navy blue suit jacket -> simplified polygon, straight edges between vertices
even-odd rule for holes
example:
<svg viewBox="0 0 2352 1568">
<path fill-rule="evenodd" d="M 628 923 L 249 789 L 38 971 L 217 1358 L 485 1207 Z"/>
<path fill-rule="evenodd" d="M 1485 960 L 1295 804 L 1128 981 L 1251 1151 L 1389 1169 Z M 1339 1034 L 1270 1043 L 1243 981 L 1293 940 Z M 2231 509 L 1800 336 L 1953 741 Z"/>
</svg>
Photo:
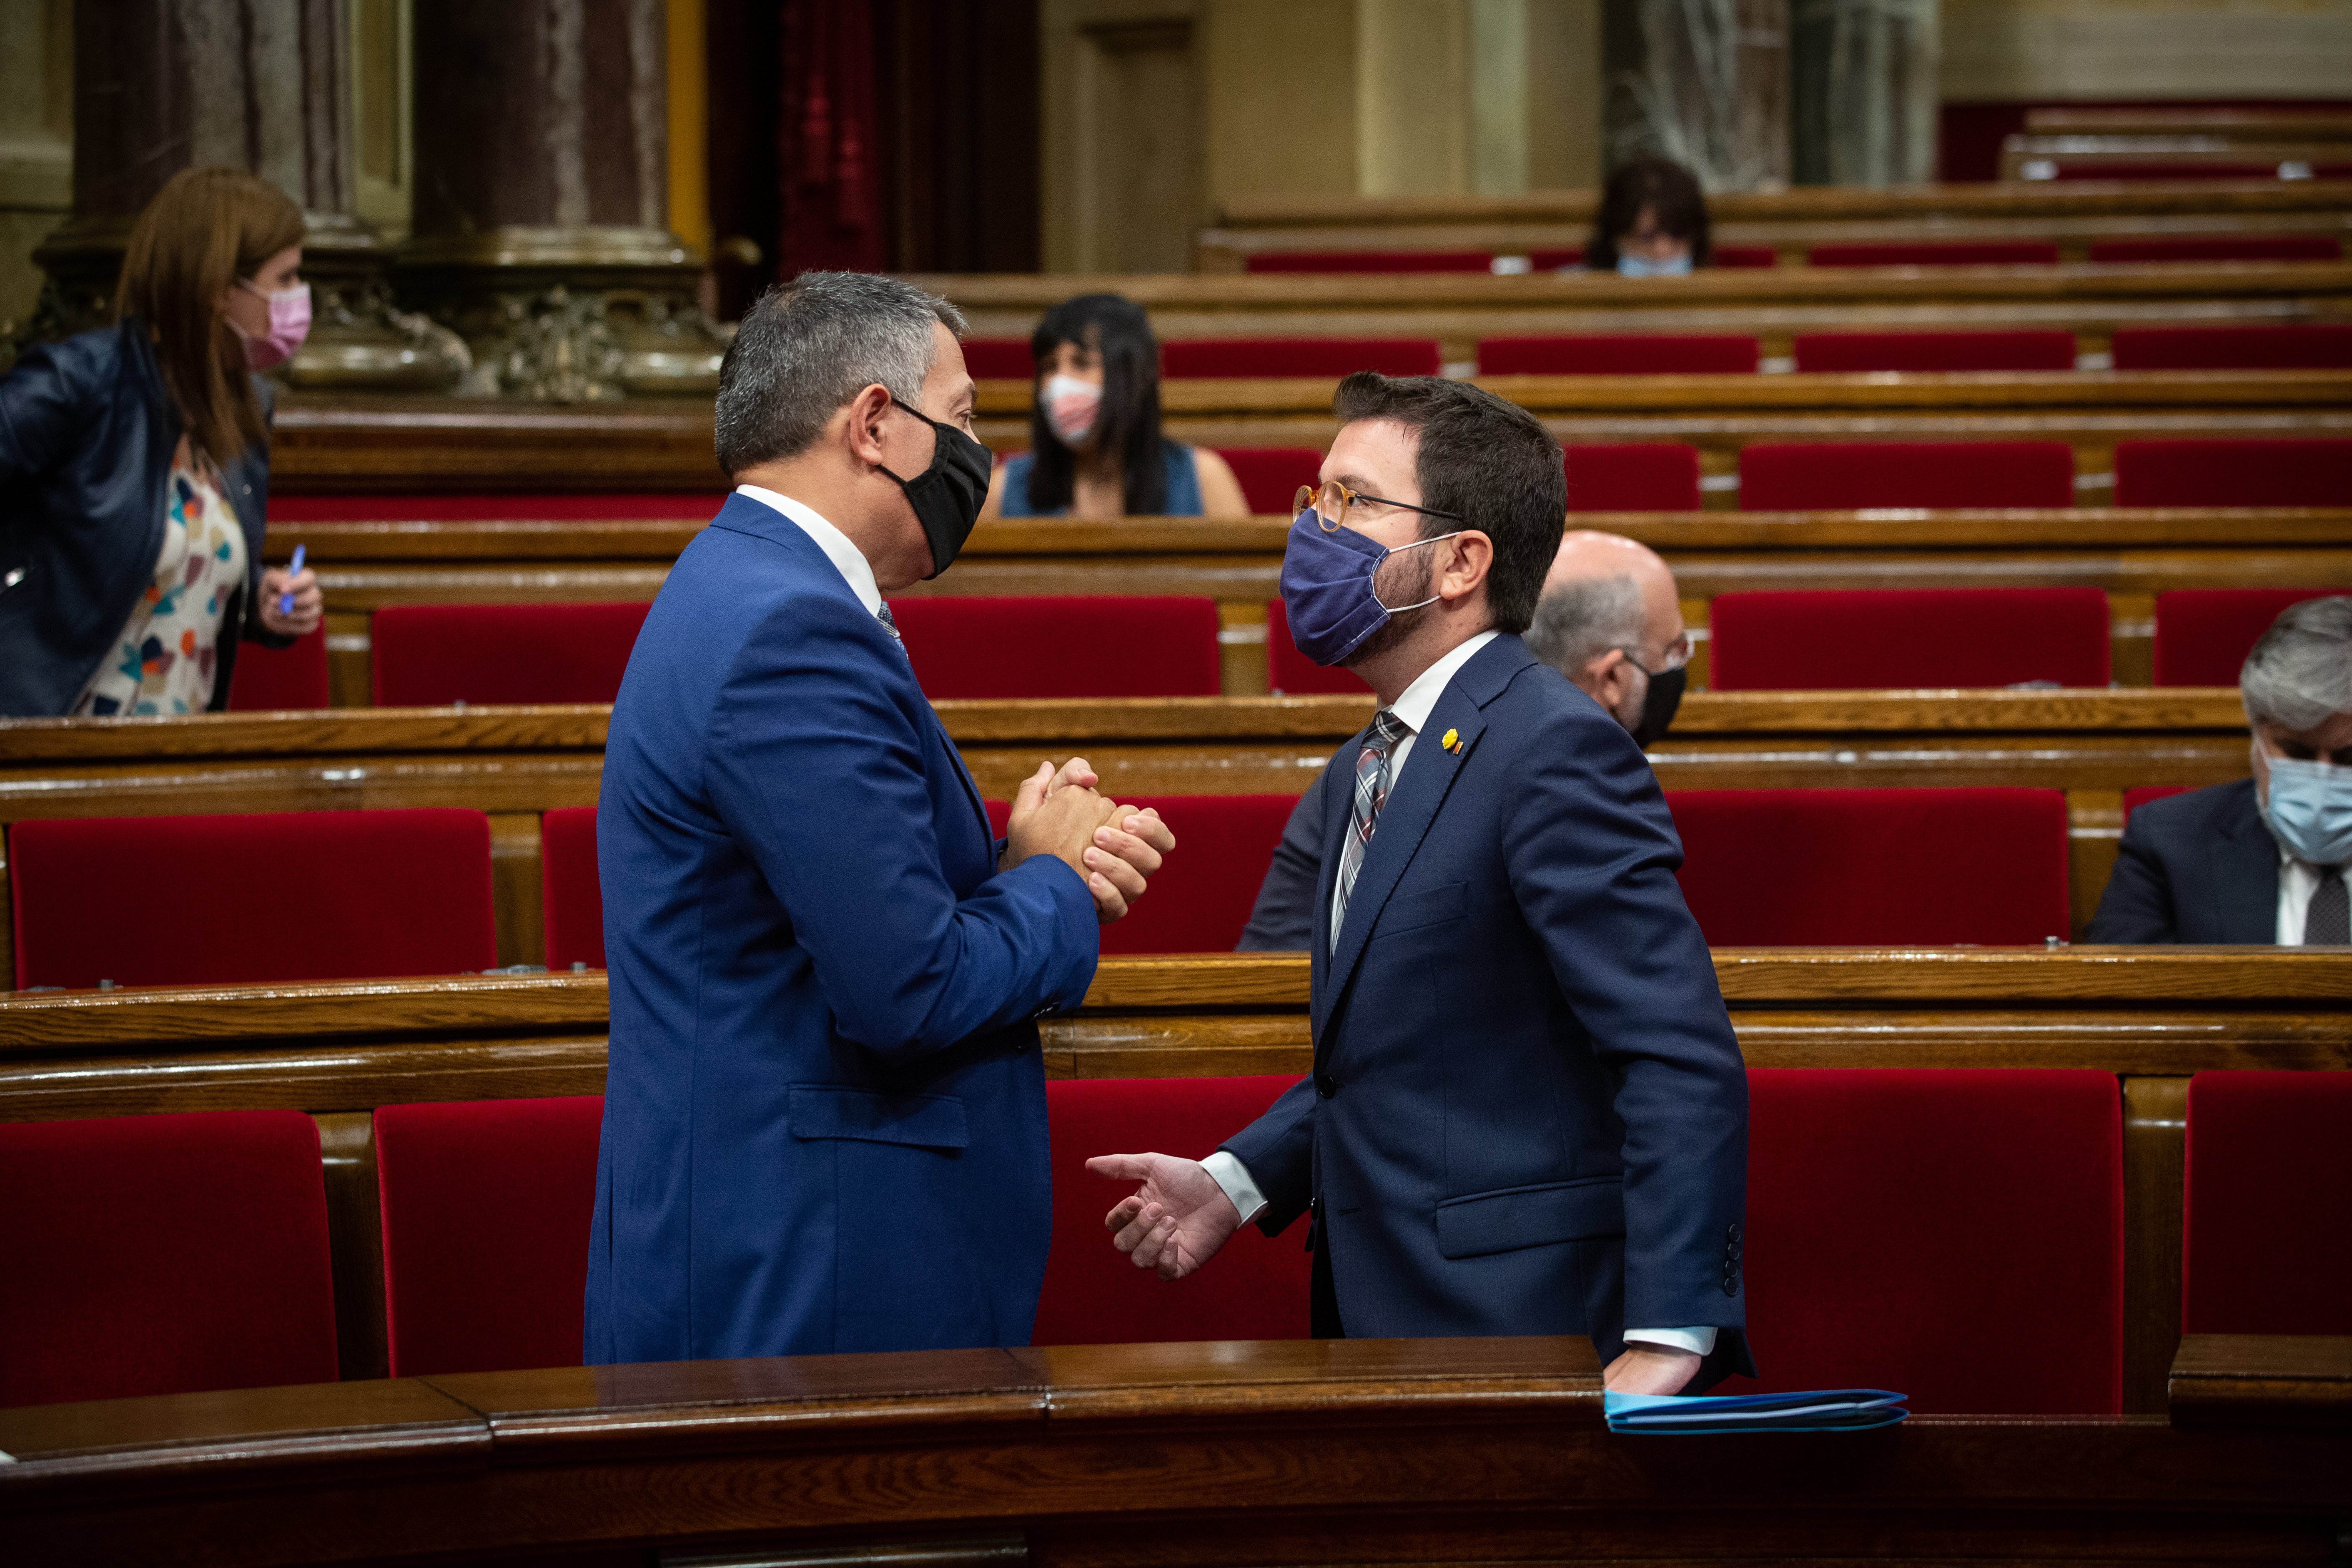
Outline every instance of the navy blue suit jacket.
<svg viewBox="0 0 2352 1568">
<path fill-rule="evenodd" d="M 2261 818 L 2253 780 L 2250 778 L 2150 802 L 2132 812 L 2123 835 L 2116 864 L 2084 940 L 2092 943 L 2144 944 L 2275 944 L 2280 859 L 2278 847 Z"/>
<path fill-rule="evenodd" d="M 1310 952 L 1315 1073 L 1228 1143 L 1269 1201 L 1260 1227 L 1276 1233 L 1314 1205 L 1346 1331 L 1362 1337 L 1590 1333 L 1607 1360 L 1622 1349 L 1624 1324 L 1721 1329 L 1700 1384 L 1751 1367 L 1745 1342 L 1741 1252 L 1748 1108 L 1746 1073 L 1703 938 L 1676 887 L 1681 846 L 1643 753 L 1607 713 L 1507 634 L 1479 650 L 1445 688 L 1388 798 L 1360 871 L 1336 952 L 1329 950 L 1329 910 L 1339 856 L 1327 857 L 1318 880 Z M 1324 844 L 1341 842 L 1350 793 L 1325 789 Z M 1361 735 L 1337 752 L 1325 777 L 1352 779 Z"/>
<path fill-rule="evenodd" d="M 1325 793 L 1333 775 L 1328 766 L 1307 789 L 1286 822 L 1235 951 L 1302 951 L 1312 942 L 1315 897 L 1321 872 L 1327 802 Z"/>
<path fill-rule="evenodd" d="M 807 534 L 771 507 L 738 494 L 679 557 L 638 637 L 613 712 L 599 805 L 598 847 L 611 989 L 611 1047 L 585 1300 L 589 1363 L 1026 1343 L 1043 1274 L 1051 1222 L 1046 1122 L 1034 1015 L 1081 1001 L 1097 960 L 1098 925 L 1085 883 L 1060 859 L 1039 856 L 1002 875 L 980 795 L 891 637 Z"/>
</svg>

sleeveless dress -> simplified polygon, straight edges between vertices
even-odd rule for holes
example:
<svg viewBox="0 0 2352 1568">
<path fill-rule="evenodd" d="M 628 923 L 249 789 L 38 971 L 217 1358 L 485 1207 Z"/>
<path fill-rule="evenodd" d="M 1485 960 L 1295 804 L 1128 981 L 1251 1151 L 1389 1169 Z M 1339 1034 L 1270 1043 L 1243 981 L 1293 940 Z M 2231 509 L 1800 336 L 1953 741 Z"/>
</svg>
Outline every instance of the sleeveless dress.
<svg viewBox="0 0 2352 1568">
<path fill-rule="evenodd" d="M 1201 516 L 1203 507 L 1191 446 L 1163 439 L 1161 448 L 1166 480 L 1163 516 Z M 1024 451 L 1008 459 L 1005 465 L 1005 485 L 1001 512 L 1003 517 L 1066 514 L 1066 506 L 1043 514 L 1034 511 L 1029 500 L 1028 481 L 1034 461 L 1033 454 Z"/>
<path fill-rule="evenodd" d="M 206 711 L 213 695 L 225 609 L 247 582 L 247 553 L 243 527 L 210 472 L 174 462 L 166 483 L 166 521 L 153 579 L 134 606 L 115 644 L 70 711 L 75 716 L 191 714 Z"/>
</svg>

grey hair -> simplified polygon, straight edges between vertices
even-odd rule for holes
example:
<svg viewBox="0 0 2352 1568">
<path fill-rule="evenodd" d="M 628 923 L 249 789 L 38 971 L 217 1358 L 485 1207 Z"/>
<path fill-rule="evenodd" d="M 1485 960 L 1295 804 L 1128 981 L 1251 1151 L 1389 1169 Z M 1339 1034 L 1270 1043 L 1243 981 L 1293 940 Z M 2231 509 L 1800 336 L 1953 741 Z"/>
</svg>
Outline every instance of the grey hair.
<svg viewBox="0 0 2352 1568">
<path fill-rule="evenodd" d="M 1541 596 L 1523 641 L 1537 657 L 1573 679 L 1591 658 L 1613 647 L 1640 648 L 1643 639 L 1643 605 L 1639 586 L 1629 574 L 1573 581 Z"/>
<path fill-rule="evenodd" d="M 716 454 L 719 467 L 731 477 L 757 464 L 797 456 L 815 442 L 835 413 L 866 386 L 879 383 L 904 405 L 919 408 L 920 389 L 937 357 L 930 326 L 941 322 L 961 339 L 967 323 L 953 305 L 900 280 L 875 274 L 809 271 L 767 291 L 745 313 L 722 362 L 715 408 Z"/>
<path fill-rule="evenodd" d="M 2315 729 L 2335 714 L 2352 710 L 2352 597 L 2338 596 L 2302 601 L 2287 607 L 2256 642 L 2242 666 L 2240 678 L 2241 699 L 2251 721 L 2268 721 L 2294 732 Z"/>
</svg>

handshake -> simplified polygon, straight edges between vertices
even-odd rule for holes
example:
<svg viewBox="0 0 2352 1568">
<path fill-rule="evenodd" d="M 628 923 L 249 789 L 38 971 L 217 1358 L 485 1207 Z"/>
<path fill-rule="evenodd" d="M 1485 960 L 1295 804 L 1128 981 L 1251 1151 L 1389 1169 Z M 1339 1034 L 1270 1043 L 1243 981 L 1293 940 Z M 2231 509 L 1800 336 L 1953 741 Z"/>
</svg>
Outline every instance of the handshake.
<svg viewBox="0 0 2352 1568">
<path fill-rule="evenodd" d="M 1104 798 L 1094 787 L 1099 780 L 1083 758 L 1073 758 L 1057 772 L 1048 762 L 1022 784 L 1011 806 L 1006 846 L 998 868 L 1005 870 L 1035 855 L 1051 855 L 1071 866 L 1085 882 L 1095 901 L 1100 923 L 1108 924 L 1123 917 L 1175 845 L 1172 835 L 1155 809 L 1134 810 Z"/>
</svg>

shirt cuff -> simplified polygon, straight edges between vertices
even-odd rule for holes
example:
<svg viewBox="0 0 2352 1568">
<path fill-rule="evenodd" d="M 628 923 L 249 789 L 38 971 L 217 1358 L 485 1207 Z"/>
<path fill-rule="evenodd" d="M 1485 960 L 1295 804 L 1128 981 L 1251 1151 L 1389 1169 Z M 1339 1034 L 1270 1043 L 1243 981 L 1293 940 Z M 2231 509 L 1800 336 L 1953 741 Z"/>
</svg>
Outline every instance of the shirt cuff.
<svg viewBox="0 0 2352 1568">
<path fill-rule="evenodd" d="M 1625 1341 L 1656 1347 L 1682 1351 L 1703 1357 L 1713 1353 L 1718 1331 L 1713 1325 L 1681 1329 L 1630 1329 L 1624 1331 Z"/>
<path fill-rule="evenodd" d="M 1240 1223 L 1248 1224 L 1266 1206 L 1266 1201 L 1242 1163 L 1229 1152 L 1220 1149 L 1200 1163 L 1232 1203 L 1240 1216 Z"/>
</svg>

